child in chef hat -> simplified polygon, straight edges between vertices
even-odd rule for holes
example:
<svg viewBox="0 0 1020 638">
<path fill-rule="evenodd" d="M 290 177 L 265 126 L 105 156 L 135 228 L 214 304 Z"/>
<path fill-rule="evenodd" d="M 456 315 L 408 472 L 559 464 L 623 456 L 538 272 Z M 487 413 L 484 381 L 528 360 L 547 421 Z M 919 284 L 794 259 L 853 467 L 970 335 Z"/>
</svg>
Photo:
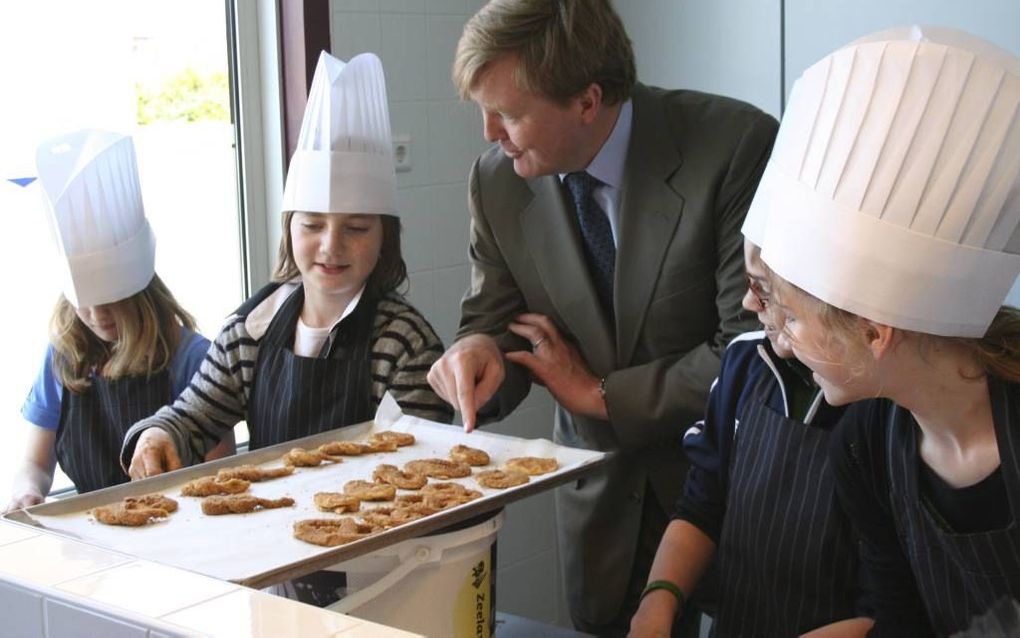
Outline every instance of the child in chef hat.
<svg viewBox="0 0 1020 638">
<path fill-rule="evenodd" d="M 283 199 L 283 233 L 275 281 L 256 293 L 228 319 L 193 384 L 173 405 L 134 425 L 125 440 L 121 463 L 137 478 L 194 463 L 239 421 L 246 420 L 252 450 L 371 419 L 384 393 L 391 393 L 404 412 L 432 420 L 450 422 L 453 410 L 433 392 L 425 377 L 431 365 L 444 351 L 440 340 L 426 319 L 397 292 L 407 279 L 400 247 L 400 222 L 395 203 L 395 172 L 382 64 L 374 54 L 362 54 L 345 63 L 323 52 L 316 68 L 296 150 L 290 164 Z"/>
<path fill-rule="evenodd" d="M 874 34 L 835 52 L 807 70 L 794 90 L 771 159 L 748 215 L 762 208 L 768 220 L 761 256 L 774 273 L 773 298 L 784 314 L 785 330 L 796 356 L 811 368 L 831 404 L 876 398 L 849 406 L 850 426 L 841 431 L 833 463 L 840 500 L 863 538 L 863 558 L 877 569 L 876 630 L 911 636 L 930 631 L 944 636 L 964 629 L 1002 597 L 1020 597 L 1020 329 L 1020 312 L 1003 304 L 1020 271 L 1020 58 L 961 31 L 913 27 Z"/>
<path fill-rule="evenodd" d="M 43 142 L 37 152 L 39 178 L 61 266 L 63 293 L 52 315 L 49 345 L 41 369 L 22 410 L 25 418 L 33 424 L 26 459 L 15 480 L 14 495 L 7 510 L 40 503 L 50 490 L 56 462 L 82 493 L 129 481 L 118 460 L 121 441 L 131 424 L 171 402 L 184 390 L 204 356 L 210 342 L 195 331 L 195 323 L 154 271 L 155 238 L 144 215 L 132 138 L 107 131 L 83 130 Z M 214 457 L 233 452 L 233 438 L 227 436 Z"/>
</svg>

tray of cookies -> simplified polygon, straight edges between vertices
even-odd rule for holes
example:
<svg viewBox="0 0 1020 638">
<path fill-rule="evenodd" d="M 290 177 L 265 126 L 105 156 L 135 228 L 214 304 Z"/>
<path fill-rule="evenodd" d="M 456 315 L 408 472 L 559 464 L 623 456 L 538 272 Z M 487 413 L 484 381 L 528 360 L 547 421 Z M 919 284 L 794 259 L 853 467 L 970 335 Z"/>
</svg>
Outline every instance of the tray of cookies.
<svg viewBox="0 0 1020 638">
<path fill-rule="evenodd" d="M 460 427 L 440 424 L 402 414 L 392 398 L 385 397 L 374 420 L 102 490 L 46 503 L 4 515 L 9 520 L 39 527 L 135 557 L 171 565 L 251 587 L 265 587 L 352 559 L 401 541 L 443 529 L 593 472 L 604 460 L 605 453 L 561 446 L 544 439 L 529 440 L 482 431 L 465 434 Z"/>
</svg>

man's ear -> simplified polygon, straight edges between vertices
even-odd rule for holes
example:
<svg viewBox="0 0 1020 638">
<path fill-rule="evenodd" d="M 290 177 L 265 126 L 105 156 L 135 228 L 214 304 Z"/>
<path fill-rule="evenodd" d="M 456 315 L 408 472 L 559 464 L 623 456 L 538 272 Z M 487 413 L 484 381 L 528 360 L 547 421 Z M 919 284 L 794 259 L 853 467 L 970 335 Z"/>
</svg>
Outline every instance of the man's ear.
<svg viewBox="0 0 1020 638">
<path fill-rule="evenodd" d="M 898 333 L 896 328 L 869 320 L 865 320 L 864 325 L 867 345 L 874 359 L 878 360 L 882 358 L 891 350 Z"/>
<path fill-rule="evenodd" d="M 594 121 L 600 111 L 603 104 L 603 94 L 602 87 L 596 83 L 592 83 L 576 97 L 577 103 L 580 107 L 580 115 L 584 124 L 589 124 Z"/>
</svg>

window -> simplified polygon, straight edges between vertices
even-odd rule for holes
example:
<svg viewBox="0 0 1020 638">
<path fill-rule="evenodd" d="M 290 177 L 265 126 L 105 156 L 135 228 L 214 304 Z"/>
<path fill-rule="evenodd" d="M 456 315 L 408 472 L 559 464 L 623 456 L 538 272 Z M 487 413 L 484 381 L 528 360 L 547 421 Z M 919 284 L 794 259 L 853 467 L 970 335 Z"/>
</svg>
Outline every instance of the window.
<svg viewBox="0 0 1020 638">
<path fill-rule="evenodd" d="M 5 361 L 12 372 L 0 391 L 0 410 L 8 426 L 0 453 L 0 498 L 6 502 L 13 471 L 21 464 L 28 425 L 20 416 L 20 407 L 38 371 L 46 345 L 49 315 L 61 291 L 39 192 L 28 181 L 35 176 L 35 146 L 45 138 L 79 128 L 103 128 L 133 135 L 146 213 L 157 237 L 156 269 L 184 307 L 195 315 L 201 331 L 212 340 L 225 317 L 242 301 L 253 278 L 249 263 L 251 239 L 265 236 L 265 222 L 245 223 L 241 214 L 237 144 L 231 110 L 231 45 L 235 40 L 234 3 L 203 0 L 52 0 L 5 4 L 0 22 L 0 55 L 6 62 L 0 118 L 0 209 L 8 226 L 0 236 L 0 267 L 7 274 L 6 305 L 0 324 L 6 337 Z M 71 485 L 59 471 L 53 490 Z M 264 238 L 254 257 L 265 261 Z"/>
</svg>

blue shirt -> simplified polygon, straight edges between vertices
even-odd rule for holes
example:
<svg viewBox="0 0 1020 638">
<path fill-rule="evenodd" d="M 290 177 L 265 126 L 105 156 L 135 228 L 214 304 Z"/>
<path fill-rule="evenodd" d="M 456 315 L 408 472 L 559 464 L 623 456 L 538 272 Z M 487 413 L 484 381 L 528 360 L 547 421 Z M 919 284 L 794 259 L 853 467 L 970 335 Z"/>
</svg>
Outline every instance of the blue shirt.
<svg viewBox="0 0 1020 638">
<path fill-rule="evenodd" d="M 596 202 L 609 219 L 615 245 L 619 246 L 620 206 L 620 198 L 622 191 L 625 163 L 631 134 L 633 105 L 629 99 L 623 103 L 612 132 L 585 170 L 603 184 L 592 192 Z M 567 174 L 560 174 L 561 183 Z"/>
<path fill-rule="evenodd" d="M 22 407 L 22 414 L 26 420 L 45 429 L 56 430 L 59 424 L 63 388 L 53 371 L 53 345 L 48 344 L 43 363 L 34 383 Z M 168 401 L 172 402 L 189 384 L 192 377 L 198 370 L 210 345 L 210 341 L 203 336 L 182 326 L 182 339 L 171 363 L 170 372 L 172 395 Z"/>
</svg>

